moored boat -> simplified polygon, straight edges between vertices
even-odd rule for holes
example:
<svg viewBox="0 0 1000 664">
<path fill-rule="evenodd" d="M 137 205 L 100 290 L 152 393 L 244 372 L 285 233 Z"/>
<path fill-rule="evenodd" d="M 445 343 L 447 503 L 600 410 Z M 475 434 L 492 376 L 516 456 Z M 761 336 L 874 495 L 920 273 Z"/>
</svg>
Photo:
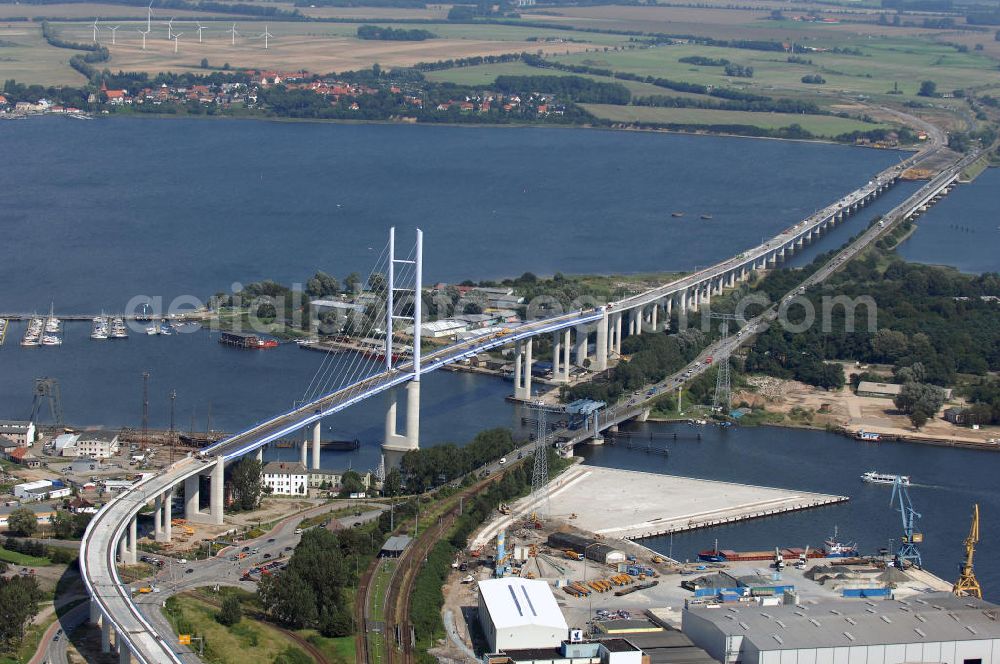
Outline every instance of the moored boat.
<svg viewBox="0 0 1000 664">
<path fill-rule="evenodd" d="M 843 543 L 838 540 L 838 530 L 835 525 L 834 533 L 824 541 L 826 548 L 827 557 L 833 558 L 840 557 L 846 558 L 859 556 L 859 552 L 856 543 Z"/>
</svg>

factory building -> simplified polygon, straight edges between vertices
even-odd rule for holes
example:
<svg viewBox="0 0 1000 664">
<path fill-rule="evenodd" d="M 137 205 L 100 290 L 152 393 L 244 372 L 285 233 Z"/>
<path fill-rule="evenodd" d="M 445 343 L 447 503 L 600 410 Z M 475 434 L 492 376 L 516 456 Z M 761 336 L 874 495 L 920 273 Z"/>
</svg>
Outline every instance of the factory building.
<svg viewBox="0 0 1000 664">
<path fill-rule="evenodd" d="M 626 553 L 606 543 L 569 533 L 554 532 L 548 537 L 547 545 L 555 549 L 562 550 L 571 550 L 599 563 L 614 565 L 626 561 Z"/>
<path fill-rule="evenodd" d="M 479 621 L 489 646 L 489 651 L 494 653 L 509 649 L 558 648 L 568 634 L 568 626 L 546 581 L 510 577 L 480 581 L 478 588 L 478 611 Z"/>
<path fill-rule="evenodd" d="M 1000 664 L 1000 607 L 982 600 L 945 593 L 930 593 L 904 599 L 854 601 L 828 600 L 772 607 L 750 606 L 690 606 L 683 611 L 683 631 L 697 645 L 723 664 L 796 664 L 897 664 L 927 662 L 958 664 Z"/>
</svg>

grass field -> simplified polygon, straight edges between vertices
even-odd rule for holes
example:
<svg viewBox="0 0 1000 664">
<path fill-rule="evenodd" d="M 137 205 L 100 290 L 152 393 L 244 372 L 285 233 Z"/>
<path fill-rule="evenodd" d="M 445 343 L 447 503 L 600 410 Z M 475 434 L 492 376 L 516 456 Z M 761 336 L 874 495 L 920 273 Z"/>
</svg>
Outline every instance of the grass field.
<svg viewBox="0 0 1000 664">
<path fill-rule="evenodd" d="M 356 660 L 356 646 L 354 636 L 334 638 L 323 637 L 315 630 L 300 630 L 295 632 L 322 652 L 330 662 L 338 662 L 342 664 L 353 664 Z"/>
<path fill-rule="evenodd" d="M 0 71 L 3 79 L 14 79 L 20 82 L 48 85 L 79 85 L 85 79 L 69 66 L 69 59 L 80 52 L 72 50 L 53 48 L 42 38 L 40 25 L 31 23 L 13 23 L 8 25 L 0 25 L 0 40 L 14 45 L 0 47 Z"/>
<path fill-rule="evenodd" d="M 178 617 L 194 627 L 199 635 L 203 635 L 207 644 L 205 660 L 214 664 L 245 664 L 249 661 L 270 662 L 280 653 L 291 647 L 301 650 L 283 633 L 267 624 L 245 617 L 235 625 L 226 628 L 214 619 L 218 609 L 210 604 L 189 594 L 182 594 L 169 599 L 167 608 L 174 607 L 174 613 L 165 612 L 172 625 L 176 626 Z"/>
<path fill-rule="evenodd" d="M 656 76 L 707 85 L 725 85 L 760 89 L 779 88 L 804 92 L 835 91 L 851 94 L 881 95 L 889 92 L 897 82 L 904 97 L 915 97 L 922 80 L 933 79 L 943 91 L 984 84 L 990 80 L 1000 80 L 995 63 L 984 56 L 971 53 L 961 54 L 951 47 L 912 39 L 886 39 L 857 45 L 867 56 L 856 56 L 831 53 L 811 53 L 799 56 L 812 61 L 813 65 L 788 63 L 786 53 L 689 45 L 666 46 L 613 52 L 578 53 L 556 57 L 562 62 L 630 72 L 645 76 Z M 680 62 L 680 58 L 692 55 L 721 58 L 754 68 L 754 78 L 727 78 L 722 67 L 695 66 Z M 801 78 L 808 74 L 820 74 L 828 83 L 819 86 L 802 83 Z"/>
<path fill-rule="evenodd" d="M 585 108 L 596 116 L 616 122 L 633 122 L 670 123 L 704 125 L 721 124 L 738 124 L 751 125 L 769 129 L 776 129 L 796 124 L 816 135 L 830 137 L 857 130 L 865 131 L 887 126 L 836 117 L 827 116 L 756 112 L 726 111 L 682 108 L 662 108 L 597 104 L 581 104 Z"/>
<path fill-rule="evenodd" d="M 0 549 L 0 561 L 4 561 L 15 565 L 40 567 L 41 566 L 47 566 L 51 564 L 47 558 L 31 556 L 1 548 Z"/>
</svg>

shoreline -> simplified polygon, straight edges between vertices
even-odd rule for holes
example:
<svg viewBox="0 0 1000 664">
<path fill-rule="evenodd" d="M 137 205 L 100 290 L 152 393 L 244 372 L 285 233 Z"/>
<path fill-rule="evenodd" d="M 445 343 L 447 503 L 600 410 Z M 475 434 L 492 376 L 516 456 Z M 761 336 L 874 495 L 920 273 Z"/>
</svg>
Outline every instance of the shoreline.
<svg viewBox="0 0 1000 664">
<path fill-rule="evenodd" d="M 724 132 L 680 130 L 650 127 L 622 126 L 601 126 L 587 123 L 571 124 L 537 122 L 493 123 L 412 122 L 400 120 L 357 120 L 342 118 L 312 118 L 274 117 L 251 115 L 224 115 L 149 113 L 111 113 L 107 114 L 84 112 L 90 119 L 103 119 L 115 117 L 128 118 L 143 118 L 169 120 L 195 119 L 202 120 L 232 120 L 298 124 L 388 125 L 518 129 L 523 128 L 542 128 L 663 134 L 700 137 L 698 136 L 763 140 L 850 147 L 884 151 L 919 152 L 920 145 L 901 145 L 887 148 L 836 141 L 828 137 L 819 137 L 810 139 L 769 136 L 755 136 Z M 61 114 L 45 113 L 32 113 L 19 116 L 12 116 L 6 119 L 25 119 L 33 117 L 65 117 Z"/>
</svg>

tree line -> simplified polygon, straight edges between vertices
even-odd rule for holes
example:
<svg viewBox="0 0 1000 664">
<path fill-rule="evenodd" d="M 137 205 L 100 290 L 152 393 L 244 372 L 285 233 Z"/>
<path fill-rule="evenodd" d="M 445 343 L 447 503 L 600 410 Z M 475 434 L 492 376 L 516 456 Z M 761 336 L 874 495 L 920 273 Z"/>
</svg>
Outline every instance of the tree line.
<svg viewBox="0 0 1000 664">
<path fill-rule="evenodd" d="M 362 25 L 357 28 L 356 34 L 359 39 L 370 40 L 399 41 L 422 41 L 435 38 L 437 35 L 427 30 L 419 29 L 400 29 L 385 26 L 367 25 Z"/>
<path fill-rule="evenodd" d="M 403 456 L 400 466 L 400 473 L 407 492 L 416 494 L 452 481 L 507 454 L 517 447 L 510 430 L 505 428 L 495 428 L 479 432 L 471 442 L 462 447 L 451 443 L 409 451 Z"/>
<path fill-rule="evenodd" d="M 496 78 L 493 87 L 497 90 L 506 94 L 523 94 L 535 91 L 554 94 L 562 99 L 578 103 L 599 103 L 623 105 L 630 101 L 631 95 L 628 89 L 622 84 L 601 82 L 579 76 L 523 76 L 503 75 Z"/>
</svg>

